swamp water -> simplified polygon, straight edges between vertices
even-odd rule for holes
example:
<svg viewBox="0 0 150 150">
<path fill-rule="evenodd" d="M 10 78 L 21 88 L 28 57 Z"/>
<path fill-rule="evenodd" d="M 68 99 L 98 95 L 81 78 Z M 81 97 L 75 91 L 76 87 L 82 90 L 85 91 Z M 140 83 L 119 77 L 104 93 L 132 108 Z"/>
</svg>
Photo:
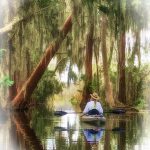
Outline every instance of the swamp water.
<svg viewBox="0 0 150 150">
<path fill-rule="evenodd" d="M 117 114 L 105 114 L 106 118 L 106 123 L 97 127 L 86 123 L 82 123 L 79 118 L 80 114 L 73 114 L 69 113 L 61 117 L 57 117 L 43 107 L 41 107 L 37 110 L 33 110 L 29 113 L 11 113 L 7 113 L 6 119 L 1 115 L 0 122 L 0 149 L 3 150 L 57 150 L 119 150 L 150 150 L 150 125 L 150 119 L 149 112 L 143 112 L 136 114 L 135 113 L 131 114 L 115 115 Z"/>
</svg>

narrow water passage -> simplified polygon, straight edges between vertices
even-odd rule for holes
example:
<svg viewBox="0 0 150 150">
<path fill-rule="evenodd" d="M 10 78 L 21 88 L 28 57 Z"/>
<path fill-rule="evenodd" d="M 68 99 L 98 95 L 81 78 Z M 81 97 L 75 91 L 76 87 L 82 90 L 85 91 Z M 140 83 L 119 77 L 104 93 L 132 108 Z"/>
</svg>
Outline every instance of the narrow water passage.
<svg viewBox="0 0 150 150">
<path fill-rule="evenodd" d="M 149 27 L 144 29 L 146 14 L 149 14 L 149 4 L 147 0 L 140 5 L 140 2 L 131 1 L 127 1 L 127 6 L 124 5 L 126 1 L 122 1 L 124 6 L 117 11 L 112 6 L 116 6 L 117 1 L 107 1 L 109 5 L 105 5 L 105 1 L 86 1 L 90 3 L 91 7 L 87 8 L 80 0 L 72 6 L 71 1 L 65 0 L 60 1 L 50 0 L 0 0 L 0 93 L 0 106 L 4 107 L 11 100 L 16 96 L 40 61 L 49 43 L 55 41 L 60 34 L 60 30 L 67 17 L 74 13 L 73 23 L 72 30 L 63 41 L 59 50 L 53 58 L 55 62 L 51 61 L 43 77 L 38 84 L 39 85 L 32 95 L 35 101 L 31 102 L 31 106 L 37 103 L 40 105 L 46 103 L 47 97 L 60 92 L 64 87 L 66 97 L 62 94 L 53 101 L 48 99 L 48 103 L 52 105 L 50 108 L 57 110 L 62 110 L 68 112 L 67 114 L 59 117 L 55 116 L 51 110 L 47 109 L 42 105 L 41 107 L 24 113 L 18 112 L 0 112 L 0 150 L 150 150 L 150 120 L 149 111 L 137 113 L 119 115 L 115 115 L 110 113 L 104 114 L 106 118 L 105 124 L 95 125 L 82 122 L 79 113 L 69 113 L 72 112 L 81 112 L 80 108 L 74 106 L 79 104 L 81 101 L 74 101 L 77 97 L 79 100 L 82 93 L 84 82 L 80 85 L 76 80 L 82 82 L 86 79 L 86 73 L 78 72 L 81 68 L 85 69 L 84 62 L 91 54 L 86 56 L 86 47 L 90 47 L 94 44 L 93 50 L 94 64 L 87 65 L 93 67 L 91 76 L 93 73 L 94 85 L 103 97 L 104 89 L 104 79 L 102 67 L 107 69 L 111 76 L 112 87 L 117 87 L 119 77 L 116 73 L 119 66 L 126 78 L 127 98 L 128 102 L 134 106 L 135 102 L 144 107 L 145 103 L 142 93 L 145 80 L 147 85 L 144 89 L 147 89 L 147 101 L 150 105 L 149 98 L 149 79 L 144 77 L 149 74 L 148 67 L 145 62 L 149 63 L 149 53 L 147 49 L 149 49 L 150 34 Z M 126 25 L 131 33 L 126 32 L 128 41 L 124 41 L 125 45 L 122 47 L 127 47 L 125 61 L 127 64 L 124 69 L 116 60 L 120 60 L 118 50 L 118 44 L 122 37 L 114 38 L 121 28 L 120 23 L 127 23 L 128 19 L 132 22 Z M 106 39 L 102 39 L 106 36 L 101 36 L 102 31 L 101 25 L 102 17 L 101 13 L 107 9 L 112 12 L 112 16 L 108 17 L 108 22 Z M 88 37 L 88 32 L 91 18 L 94 24 L 93 39 L 87 41 Z M 109 52 L 101 54 L 102 44 L 104 41 Z M 115 13 L 119 14 L 122 8 L 123 13 L 122 16 L 126 16 L 125 21 L 121 20 L 121 14 L 118 19 Z M 103 59 L 109 59 L 108 67 L 101 63 Z M 66 88 L 70 83 L 75 83 L 71 89 Z M 136 26 L 134 19 L 137 19 L 137 31 L 131 25 Z M 58 79 L 54 79 L 61 73 L 62 73 Z M 137 37 L 135 37 L 135 32 L 138 32 Z M 114 94 L 119 91 L 114 89 Z M 101 100 L 106 101 L 104 96 Z M 102 12 L 100 10 L 100 5 L 103 10 Z M 109 56 L 108 58 L 105 58 L 104 55 Z M 130 3 L 134 6 L 129 7 Z M 123 87 L 123 93 L 121 95 L 125 94 Z M 127 18 L 131 15 L 132 18 Z"/>
<path fill-rule="evenodd" d="M 77 149 L 85 150 L 89 149 L 118 150 L 149 150 L 150 146 L 150 137 L 148 133 L 150 132 L 149 121 L 150 120 L 149 113 L 147 112 L 136 114 L 115 115 L 109 114 L 105 114 L 106 118 L 106 123 L 99 126 L 100 127 L 89 124 L 81 122 L 79 118 L 79 114 L 69 114 L 59 117 L 54 116 L 46 110 L 42 109 L 42 113 L 38 109 L 31 113 L 14 113 L 13 115 L 9 115 L 5 120 L 1 121 L 0 127 L 0 149 L 7 150 L 42 150 L 42 149 L 47 150 L 79 150 Z"/>
</svg>

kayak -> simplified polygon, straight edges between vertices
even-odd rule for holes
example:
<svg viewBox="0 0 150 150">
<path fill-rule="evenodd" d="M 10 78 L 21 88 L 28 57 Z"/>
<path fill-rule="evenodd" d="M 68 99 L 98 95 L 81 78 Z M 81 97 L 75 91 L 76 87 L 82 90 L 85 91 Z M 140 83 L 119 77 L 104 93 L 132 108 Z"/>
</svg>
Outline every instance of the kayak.
<svg viewBox="0 0 150 150">
<path fill-rule="evenodd" d="M 80 120 L 84 122 L 96 122 L 94 121 L 99 122 L 105 122 L 106 120 L 107 119 L 103 116 L 93 115 L 85 115 L 81 117 L 80 116 Z"/>
</svg>

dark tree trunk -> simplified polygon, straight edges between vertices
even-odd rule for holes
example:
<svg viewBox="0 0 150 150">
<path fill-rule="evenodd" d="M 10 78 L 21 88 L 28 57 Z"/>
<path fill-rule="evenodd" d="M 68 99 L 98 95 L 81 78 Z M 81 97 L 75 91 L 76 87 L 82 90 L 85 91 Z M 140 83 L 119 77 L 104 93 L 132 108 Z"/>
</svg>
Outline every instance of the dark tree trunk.
<svg viewBox="0 0 150 150">
<path fill-rule="evenodd" d="M 91 87 L 90 89 L 92 82 L 92 64 L 93 48 L 93 38 L 94 26 L 93 22 L 90 22 L 89 29 L 89 31 L 87 35 L 86 44 L 86 49 L 85 64 L 85 73 L 86 79 L 84 87 L 83 96 L 83 98 L 80 106 L 81 106 L 82 109 L 86 104 L 90 96 L 90 94 L 92 91 Z"/>
<path fill-rule="evenodd" d="M 11 76 L 11 64 L 12 66 L 11 62 L 11 58 L 13 57 L 11 57 L 13 50 L 12 39 L 10 39 L 8 40 L 9 54 L 9 76 Z M 16 82 L 11 86 L 9 88 L 9 100 L 12 100 L 15 96 L 17 93 Z M 14 72 L 14 75 L 12 79 L 14 80 L 12 81 L 17 81 L 15 80 L 16 76 L 16 72 Z"/>
<path fill-rule="evenodd" d="M 125 104 L 126 102 L 126 87 L 125 72 L 125 41 L 126 43 L 125 36 L 125 32 L 121 32 L 120 39 L 120 41 L 118 51 L 118 81 L 119 79 L 118 83 L 119 81 L 118 85 L 119 83 L 118 96 L 118 100 L 123 103 Z"/>
<path fill-rule="evenodd" d="M 72 26 L 72 16 L 69 16 L 60 32 L 59 36 L 56 41 L 55 41 L 49 45 L 49 46 L 46 50 L 44 55 L 39 63 L 32 73 L 30 77 L 28 79 L 24 84 L 24 85 L 13 100 L 12 102 L 12 106 L 16 109 L 25 108 L 27 103 L 28 103 L 31 96 L 31 95 L 36 87 L 43 74 L 47 67 L 50 61 L 56 53 L 58 50 L 61 44 L 65 38 L 68 32 L 71 30 Z"/>
</svg>

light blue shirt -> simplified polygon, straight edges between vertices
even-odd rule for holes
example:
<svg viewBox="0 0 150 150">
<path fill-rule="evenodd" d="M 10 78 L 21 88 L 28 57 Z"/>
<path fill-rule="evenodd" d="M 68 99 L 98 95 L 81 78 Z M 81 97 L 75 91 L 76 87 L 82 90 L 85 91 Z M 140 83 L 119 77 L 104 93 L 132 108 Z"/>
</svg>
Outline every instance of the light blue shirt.
<svg viewBox="0 0 150 150">
<path fill-rule="evenodd" d="M 103 113 L 103 109 L 100 103 L 101 102 L 96 102 L 95 104 L 95 101 L 91 100 L 91 101 L 87 103 L 83 111 L 83 114 L 85 114 L 89 112 L 89 111 L 93 109 L 96 109 L 100 112 L 98 113 Z"/>
<path fill-rule="evenodd" d="M 103 135 L 103 130 L 100 129 L 96 132 L 98 133 L 93 134 L 89 131 L 91 130 L 85 129 L 83 132 L 86 138 L 87 142 L 94 143 L 99 142 Z"/>
</svg>

